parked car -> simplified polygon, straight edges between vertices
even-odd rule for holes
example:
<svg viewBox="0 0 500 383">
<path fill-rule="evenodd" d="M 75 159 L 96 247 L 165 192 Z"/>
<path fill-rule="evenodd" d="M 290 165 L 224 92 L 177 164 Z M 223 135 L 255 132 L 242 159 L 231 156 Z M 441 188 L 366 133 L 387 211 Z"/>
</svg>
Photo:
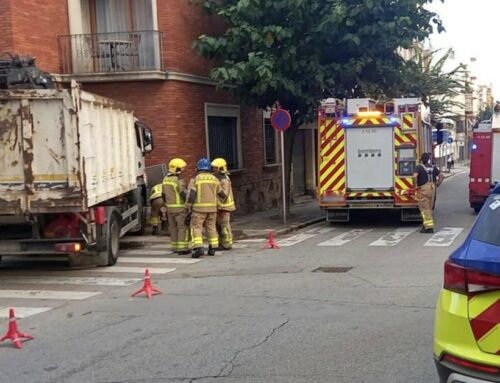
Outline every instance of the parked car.
<svg viewBox="0 0 500 383">
<path fill-rule="evenodd" d="M 435 324 L 434 355 L 439 376 L 442 383 L 481 383 L 500 382 L 500 185 L 498 185 L 487 200 L 465 241 L 447 260 L 444 267 L 444 284 L 437 303 Z"/>
</svg>

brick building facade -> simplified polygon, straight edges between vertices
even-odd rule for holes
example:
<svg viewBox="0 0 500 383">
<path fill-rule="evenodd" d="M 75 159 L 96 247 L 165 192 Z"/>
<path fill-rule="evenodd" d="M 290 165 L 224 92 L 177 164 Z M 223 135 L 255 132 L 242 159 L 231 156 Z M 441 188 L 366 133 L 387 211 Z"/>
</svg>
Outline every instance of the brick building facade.
<svg viewBox="0 0 500 383">
<path fill-rule="evenodd" d="M 211 64 L 192 49 L 192 42 L 201 34 L 217 30 L 218 26 L 216 20 L 207 16 L 200 7 L 190 0 L 50 0 L 40 7 L 39 2 L 32 0 L 0 0 L 0 52 L 11 52 L 36 56 L 39 68 L 53 73 L 58 82 L 67 84 L 72 78 L 80 81 L 83 89 L 122 101 L 132 106 L 137 117 L 153 129 L 155 149 L 148 159 L 148 166 L 164 163 L 173 157 L 183 157 L 189 164 L 189 175 L 193 173 L 196 161 L 203 156 L 222 156 L 227 158 L 232 170 L 236 201 L 241 213 L 278 206 L 280 198 L 280 170 L 276 135 L 261 111 L 236 105 L 229 94 L 216 91 L 214 84 L 206 77 Z"/>
</svg>

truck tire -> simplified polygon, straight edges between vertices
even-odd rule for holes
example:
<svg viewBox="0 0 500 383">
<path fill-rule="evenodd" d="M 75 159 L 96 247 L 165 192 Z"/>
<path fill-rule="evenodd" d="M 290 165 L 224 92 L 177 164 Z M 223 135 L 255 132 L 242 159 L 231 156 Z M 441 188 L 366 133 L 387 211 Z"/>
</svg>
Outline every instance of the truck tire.
<svg viewBox="0 0 500 383">
<path fill-rule="evenodd" d="M 107 243 L 106 251 L 107 255 L 107 266 L 112 266 L 117 263 L 119 253 L 120 243 L 120 239 L 121 223 L 116 212 L 110 215 L 108 224 L 108 228 L 107 232 L 108 234 L 106 239 Z"/>
<path fill-rule="evenodd" d="M 477 214 L 481 211 L 482 207 L 480 206 L 474 206 L 473 208 L 475 213 Z"/>
</svg>

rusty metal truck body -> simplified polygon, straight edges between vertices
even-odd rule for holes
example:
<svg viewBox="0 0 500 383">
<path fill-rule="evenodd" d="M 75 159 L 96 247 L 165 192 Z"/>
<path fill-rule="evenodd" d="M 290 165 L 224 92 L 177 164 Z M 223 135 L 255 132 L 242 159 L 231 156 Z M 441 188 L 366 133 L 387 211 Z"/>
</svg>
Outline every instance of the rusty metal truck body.
<svg viewBox="0 0 500 383">
<path fill-rule="evenodd" d="M 74 83 L 71 90 L 0 90 L 0 256 L 31 255 L 59 255 L 68 257 L 72 264 L 88 264 L 113 265 L 118 257 L 119 238 L 129 231 L 143 231 L 146 214 L 146 194 L 144 154 L 152 149 L 151 134 L 148 129 L 136 121 L 132 111 L 123 103 L 82 91 Z"/>
</svg>

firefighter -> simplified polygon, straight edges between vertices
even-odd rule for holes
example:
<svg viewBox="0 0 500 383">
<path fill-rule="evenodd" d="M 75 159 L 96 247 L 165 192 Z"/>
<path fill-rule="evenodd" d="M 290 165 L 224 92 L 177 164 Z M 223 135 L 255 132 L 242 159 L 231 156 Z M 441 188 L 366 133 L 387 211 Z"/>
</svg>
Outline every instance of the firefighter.
<svg viewBox="0 0 500 383">
<path fill-rule="evenodd" d="M 162 219 L 162 209 L 164 205 L 164 200 L 162 190 L 162 184 L 157 184 L 152 188 L 150 197 L 149 197 L 151 208 L 150 223 L 152 226 L 152 235 L 159 235 L 161 230 L 160 231 Z"/>
<path fill-rule="evenodd" d="M 230 250 L 232 247 L 233 241 L 230 223 L 230 213 L 236 210 L 231 183 L 227 169 L 227 162 L 222 158 L 217 158 L 212 161 L 211 165 L 215 176 L 219 179 L 222 190 L 227 197 L 225 200 L 219 198 L 218 202 L 217 225 L 219 236 L 219 250 Z"/>
<path fill-rule="evenodd" d="M 185 182 L 180 176 L 186 166 L 186 162 L 180 158 L 173 158 L 168 165 L 168 173 L 163 182 L 163 192 L 165 196 L 165 204 L 167 212 L 168 221 L 171 240 L 172 251 L 181 255 L 191 254 L 189 242 L 189 231 L 185 224 L 186 215 L 184 209 L 186 190 Z"/>
<path fill-rule="evenodd" d="M 431 164 L 430 163 L 430 155 L 427 153 L 423 153 L 421 157 L 421 164 L 416 167 L 413 177 L 414 185 L 416 185 L 417 196 L 419 209 L 423 220 L 423 227 L 420 232 L 423 233 L 434 233 L 433 207 L 436 195 L 436 189 L 440 186 L 443 181 L 444 177 L 437 167 Z"/>
<path fill-rule="evenodd" d="M 211 163 L 207 158 L 203 158 L 198 161 L 196 168 L 197 170 L 195 177 L 191 179 L 188 187 L 186 203 L 185 206 L 187 211 L 191 212 L 191 232 L 194 251 L 192 258 L 198 258 L 204 254 L 202 231 L 205 226 L 209 244 L 208 255 L 214 256 L 216 249 L 219 245 L 218 235 L 216 227 L 217 213 L 217 201 L 219 197 L 224 200 L 227 198 L 221 188 L 220 182 L 211 172 Z"/>
</svg>

